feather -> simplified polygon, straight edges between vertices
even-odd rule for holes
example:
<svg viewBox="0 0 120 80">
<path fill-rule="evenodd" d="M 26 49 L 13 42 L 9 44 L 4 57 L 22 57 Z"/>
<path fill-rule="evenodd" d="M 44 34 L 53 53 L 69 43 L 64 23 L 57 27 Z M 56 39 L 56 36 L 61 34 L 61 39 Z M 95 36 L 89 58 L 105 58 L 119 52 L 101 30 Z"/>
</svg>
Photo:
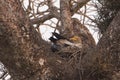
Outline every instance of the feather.
<svg viewBox="0 0 120 80">
<path fill-rule="evenodd" d="M 59 40 L 60 39 L 67 39 L 65 38 L 59 34 L 55 32 L 51 33 Z"/>
</svg>

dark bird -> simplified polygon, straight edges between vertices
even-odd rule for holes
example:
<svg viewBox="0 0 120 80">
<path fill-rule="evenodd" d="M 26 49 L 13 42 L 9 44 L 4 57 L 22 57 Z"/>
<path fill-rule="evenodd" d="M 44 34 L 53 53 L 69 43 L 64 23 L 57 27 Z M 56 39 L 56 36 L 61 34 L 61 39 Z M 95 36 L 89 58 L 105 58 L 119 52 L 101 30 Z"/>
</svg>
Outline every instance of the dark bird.
<svg viewBox="0 0 120 80">
<path fill-rule="evenodd" d="M 71 38 L 69 40 L 59 34 L 54 32 L 54 33 L 52 33 L 54 35 L 48 39 L 52 42 L 51 49 L 53 52 L 55 52 L 60 50 L 66 47 L 71 46 L 71 47 L 78 47 L 78 48 L 81 48 L 82 47 L 81 43 L 77 42 L 80 41 L 79 37 L 75 36 Z M 56 38 L 53 38 L 56 37 Z M 55 36 L 53 37 L 53 36 Z"/>
<path fill-rule="evenodd" d="M 59 34 L 55 32 L 51 33 L 54 35 L 52 36 L 55 36 L 58 40 L 61 39 L 67 39 L 65 38 Z"/>
<path fill-rule="evenodd" d="M 56 52 L 60 50 L 64 47 L 70 46 L 65 43 L 66 39 L 67 38 L 65 38 L 59 34 L 55 32 L 53 32 L 51 37 L 48 39 L 52 42 L 51 47 L 52 52 Z M 55 37 L 55 38 L 54 39 L 54 37 Z"/>
<path fill-rule="evenodd" d="M 49 38 L 50 41 L 54 43 L 58 42 L 57 41 L 57 38 L 56 40 L 53 36 Z"/>
<path fill-rule="evenodd" d="M 57 44 L 58 39 L 57 39 L 52 36 L 51 38 L 50 36 L 49 40 L 52 42 L 51 47 L 52 52 L 56 52 L 59 51 L 60 45 Z"/>
</svg>

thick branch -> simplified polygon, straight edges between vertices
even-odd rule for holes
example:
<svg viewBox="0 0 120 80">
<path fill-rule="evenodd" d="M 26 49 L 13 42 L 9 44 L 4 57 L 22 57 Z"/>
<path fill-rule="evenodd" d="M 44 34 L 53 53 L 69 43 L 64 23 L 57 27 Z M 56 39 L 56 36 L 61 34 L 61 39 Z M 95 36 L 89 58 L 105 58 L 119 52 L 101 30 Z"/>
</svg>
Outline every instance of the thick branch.
<svg viewBox="0 0 120 80">
<path fill-rule="evenodd" d="M 35 18 L 30 20 L 31 23 L 34 24 L 39 24 L 45 22 L 45 21 L 50 19 L 54 17 L 54 15 L 50 13 L 48 14 L 43 16 L 39 18 Z"/>
<path fill-rule="evenodd" d="M 23 10 L 21 5 L 20 4 L 19 0 L 0 0 L 0 34 L 0 59 L 2 63 L 6 66 L 14 80 L 31 80 L 29 78 L 35 76 L 35 72 L 37 71 L 38 72 L 41 70 L 37 70 L 41 67 L 40 66 L 37 62 L 39 59 L 40 55 L 46 51 L 43 51 L 48 45 L 45 47 L 44 46 L 46 45 L 42 45 L 45 42 L 40 42 L 41 41 L 40 39 L 38 44 L 38 38 L 39 39 L 35 32 L 37 32 L 29 26 L 29 21 L 26 16 L 24 11 Z M 37 77 L 32 80 L 37 80 L 38 79 Z M 38 45 L 40 43 L 42 43 L 39 47 Z M 42 47 L 44 48 L 42 49 L 40 47 Z M 37 54 L 37 59 L 36 57 Z M 40 54 L 38 54 L 39 52 Z M 32 73 L 32 76 L 31 75 Z"/>
<path fill-rule="evenodd" d="M 61 30 L 60 30 L 63 35 L 67 37 L 70 37 L 73 33 L 72 27 L 73 28 L 71 16 L 70 7 L 69 0 L 60 0 L 60 9 L 61 21 L 62 27 L 61 25 Z M 69 36 L 67 35 L 69 32 Z"/>
<path fill-rule="evenodd" d="M 102 38 L 100 40 L 97 47 L 99 55 L 100 63 L 100 64 L 105 65 L 106 65 L 106 68 L 104 69 L 109 69 L 110 71 L 115 70 L 119 70 L 120 66 L 119 63 L 120 65 L 120 10 L 118 13 L 111 23 L 106 31 L 106 33 L 104 33 Z M 103 68 L 105 67 L 103 66 L 102 66 Z"/>
</svg>

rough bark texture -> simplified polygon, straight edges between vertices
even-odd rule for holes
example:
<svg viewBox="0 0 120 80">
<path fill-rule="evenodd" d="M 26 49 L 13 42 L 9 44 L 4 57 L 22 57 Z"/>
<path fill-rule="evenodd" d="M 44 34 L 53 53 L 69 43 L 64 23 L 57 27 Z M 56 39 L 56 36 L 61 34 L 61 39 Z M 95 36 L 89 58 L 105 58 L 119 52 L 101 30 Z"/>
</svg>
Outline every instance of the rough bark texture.
<svg viewBox="0 0 120 80">
<path fill-rule="evenodd" d="M 104 70 L 108 72 L 112 72 L 112 74 L 115 70 L 115 72 L 119 72 L 120 68 L 120 21 L 119 23 L 120 15 L 120 10 L 113 20 L 109 26 L 106 32 L 100 40 L 97 47 L 99 56 L 101 66 L 103 69 Z"/>
<path fill-rule="evenodd" d="M 60 8 L 61 20 L 61 24 L 62 24 L 60 29 L 62 29 L 60 31 L 65 37 L 70 38 L 72 35 L 73 37 L 73 27 L 72 22 L 70 9 L 70 5 L 69 0 L 60 0 Z M 69 32 L 69 36 L 68 34 Z"/>
<path fill-rule="evenodd" d="M 37 47 L 41 44 L 37 43 L 40 41 L 40 38 L 42 42 L 43 40 L 37 35 L 36 37 L 36 34 L 34 30 L 31 27 L 29 23 L 29 18 L 28 20 L 23 9 L 22 8 L 20 3 L 19 0 L 0 0 L 0 59 L 5 65 L 8 69 L 14 80 L 30 80 L 32 76 L 33 77 L 35 76 L 36 71 L 40 72 L 40 66 L 37 62 L 39 61 L 39 56 L 43 54 L 46 50 L 47 51 L 45 46 Z M 40 77 L 35 77 L 35 78 L 33 79 L 38 80 L 36 79 Z M 44 48 L 41 50 L 39 49 Z M 41 43 L 44 44 L 44 42 Z M 41 54 L 39 54 L 40 52 Z"/>
</svg>

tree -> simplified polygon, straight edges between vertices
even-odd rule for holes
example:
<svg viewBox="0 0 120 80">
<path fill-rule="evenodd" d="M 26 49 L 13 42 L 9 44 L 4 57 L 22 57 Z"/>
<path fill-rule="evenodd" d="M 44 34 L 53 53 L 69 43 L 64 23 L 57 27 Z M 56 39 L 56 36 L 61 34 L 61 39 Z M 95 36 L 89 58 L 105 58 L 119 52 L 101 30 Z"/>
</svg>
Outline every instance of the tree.
<svg viewBox="0 0 120 80">
<path fill-rule="evenodd" d="M 114 73 L 114 75 L 119 74 L 119 70 L 120 66 L 119 65 L 120 61 L 118 60 L 120 60 L 119 56 L 120 58 L 120 52 L 119 48 L 120 50 L 120 44 L 119 46 L 120 42 L 120 39 L 119 41 L 120 35 L 119 36 L 120 32 L 119 34 L 120 27 L 118 26 L 120 26 L 119 22 L 120 12 L 120 11 L 119 11 L 113 20 L 110 24 L 108 28 L 105 33 L 101 39 L 98 44 L 97 49 L 99 49 L 98 51 L 99 55 L 100 63 L 104 71 L 110 74 L 110 73 Z M 117 79 L 113 78 L 113 80 L 119 80 L 120 78 Z M 111 77 L 109 74 L 109 78 Z"/>
<path fill-rule="evenodd" d="M 99 54 L 100 64 L 102 68 L 103 72 L 105 72 L 109 74 L 109 75 L 106 75 L 110 77 L 107 79 L 111 79 L 109 78 L 112 77 L 112 80 L 119 80 L 120 78 L 120 77 L 118 77 L 120 73 L 119 74 L 119 70 L 120 66 L 118 66 L 120 62 L 119 59 L 120 61 L 119 55 L 120 57 L 120 53 L 119 50 L 120 46 L 118 44 L 120 43 L 119 38 L 120 36 L 119 35 L 120 33 L 118 32 L 119 30 L 119 25 L 120 27 L 119 23 L 120 11 L 118 7 L 119 7 L 119 5 L 120 1 L 111 0 L 111 1 L 106 0 L 103 0 L 99 1 L 102 6 L 98 8 L 99 12 L 98 10 L 99 13 L 98 26 L 100 30 L 101 34 L 103 34 L 103 36 L 100 40 L 97 46 L 97 49 L 99 49 L 98 52 Z M 111 73 L 115 75 L 111 76 L 109 76 L 112 74 Z"/>
<path fill-rule="evenodd" d="M 91 35 L 88 29 L 77 19 L 71 17 L 77 12 L 78 12 L 81 7 L 85 5 L 90 0 L 81 0 L 83 1 L 77 0 L 78 1 L 70 0 L 60 0 L 60 9 L 54 6 L 52 0 L 43 1 L 38 1 L 37 8 L 36 7 L 37 11 L 36 13 L 33 6 L 35 0 L 29 0 L 29 4 L 26 10 L 22 4 L 24 0 L 0 0 L 0 59 L 7 68 L 10 74 L 14 80 L 68 80 L 89 80 L 98 79 L 102 76 L 97 76 L 97 78 L 95 77 L 97 74 L 100 75 L 103 73 L 98 70 L 103 71 L 108 73 L 106 74 L 113 73 L 115 69 L 119 70 L 119 65 L 116 65 L 119 63 L 119 57 L 114 55 L 109 64 L 103 60 L 108 56 L 101 57 L 104 56 L 101 54 L 108 54 L 109 52 L 112 53 L 116 52 L 117 56 L 119 53 L 119 33 L 119 21 L 120 13 L 114 18 L 110 26 L 106 32 L 101 39 L 97 46 L 95 44 L 94 40 Z M 59 51 L 61 52 L 52 53 L 50 50 L 50 43 L 49 43 L 41 38 L 38 27 L 42 24 L 47 20 L 51 20 L 49 19 L 54 18 L 58 19 L 58 22 L 56 24 L 56 29 L 59 30 L 60 34 L 70 40 L 74 38 L 75 40 L 78 39 L 76 43 L 82 45 L 82 47 L 81 48 L 77 47 L 71 47 L 63 48 Z M 39 7 L 42 5 L 47 5 L 48 7 L 47 11 L 39 12 Z M 113 66 L 117 66 L 118 67 L 114 68 L 111 69 L 107 72 L 105 68 L 111 67 L 111 65 Z M 112 63 L 117 61 L 117 59 L 118 63 L 114 64 Z M 111 47 L 116 48 L 112 50 L 111 52 Z M 35 24 L 38 26 L 34 27 L 34 25 Z M 114 27 L 111 25 L 116 24 Z M 110 44 L 108 43 L 106 42 L 110 42 Z M 113 33 L 110 32 L 113 31 Z M 99 63 L 96 62 L 99 61 Z M 104 78 L 104 76 L 101 77 Z M 115 35 L 118 34 L 117 36 Z M 103 44 L 106 43 L 105 45 Z"/>
<path fill-rule="evenodd" d="M 98 24 L 97 22 L 98 27 L 100 30 L 101 34 L 103 34 L 106 30 L 111 22 L 118 12 L 119 10 L 120 4 L 119 6 L 120 1 L 118 0 L 117 1 L 111 0 L 112 1 L 104 0 L 98 0 L 99 4 L 100 5 L 97 5 L 98 12 L 99 16 L 98 14 L 99 17 L 97 17 Z"/>
</svg>

